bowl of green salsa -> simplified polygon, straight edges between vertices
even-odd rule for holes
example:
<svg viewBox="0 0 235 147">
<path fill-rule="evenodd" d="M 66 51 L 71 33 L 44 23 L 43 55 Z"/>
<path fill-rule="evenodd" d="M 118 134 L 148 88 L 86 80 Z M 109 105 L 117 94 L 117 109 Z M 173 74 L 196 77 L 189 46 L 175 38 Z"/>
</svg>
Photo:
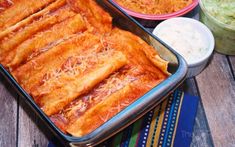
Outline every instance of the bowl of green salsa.
<svg viewBox="0 0 235 147">
<path fill-rule="evenodd" d="M 220 53 L 228 55 L 235 55 L 235 0 L 200 0 L 199 4 L 200 6 L 200 19 L 204 24 L 208 26 L 208 27 L 212 32 L 215 38 L 215 50 Z"/>
</svg>

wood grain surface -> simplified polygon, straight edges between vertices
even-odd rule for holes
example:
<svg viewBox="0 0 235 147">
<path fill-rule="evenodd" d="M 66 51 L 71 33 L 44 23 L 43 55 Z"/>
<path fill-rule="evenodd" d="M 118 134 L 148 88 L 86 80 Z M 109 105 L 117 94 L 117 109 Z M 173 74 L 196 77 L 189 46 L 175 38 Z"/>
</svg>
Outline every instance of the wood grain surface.
<svg viewBox="0 0 235 147">
<path fill-rule="evenodd" d="M 19 119 L 18 142 L 18 146 L 21 147 L 46 147 L 48 143 L 48 140 L 45 135 L 47 134 L 43 131 L 42 122 L 39 118 L 32 110 L 24 101 L 20 96 L 19 101 Z"/>
<path fill-rule="evenodd" d="M 207 68 L 198 76 L 196 78 L 198 85 L 202 101 L 208 121 L 211 133 L 215 146 L 222 147 L 228 147 L 235 146 L 235 88 L 235 82 L 231 68 L 227 59 L 224 55 L 219 54 L 215 53 L 211 62 Z M 233 64 L 234 66 L 234 62 L 232 60 Z"/>
<path fill-rule="evenodd" d="M 18 96 L 12 88 L 3 78 L 1 74 L 0 75 L 0 147 L 15 146 L 17 143 L 17 112 L 18 108 L 17 103 Z"/>
<path fill-rule="evenodd" d="M 235 81 L 235 56 L 230 56 L 228 57 L 231 69 L 233 73 L 232 74 Z"/>
</svg>

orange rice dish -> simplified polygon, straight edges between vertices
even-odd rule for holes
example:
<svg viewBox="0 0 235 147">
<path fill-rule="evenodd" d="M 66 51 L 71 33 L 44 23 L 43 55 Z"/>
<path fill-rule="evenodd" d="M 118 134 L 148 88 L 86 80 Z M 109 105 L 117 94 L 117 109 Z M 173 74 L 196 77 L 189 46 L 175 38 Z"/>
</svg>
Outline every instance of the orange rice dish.
<svg viewBox="0 0 235 147">
<path fill-rule="evenodd" d="M 115 0 L 117 3 L 123 7 L 133 11 L 145 14 L 151 14 L 155 15 L 162 14 L 167 14 L 175 12 L 180 10 L 184 8 L 192 3 L 192 0 Z"/>
</svg>

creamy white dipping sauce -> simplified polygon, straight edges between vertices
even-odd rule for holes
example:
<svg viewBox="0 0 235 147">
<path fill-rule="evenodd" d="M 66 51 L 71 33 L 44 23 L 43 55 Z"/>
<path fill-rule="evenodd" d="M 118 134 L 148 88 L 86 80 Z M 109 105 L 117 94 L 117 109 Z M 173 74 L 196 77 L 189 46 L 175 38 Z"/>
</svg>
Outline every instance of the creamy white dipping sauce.
<svg viewBox="0 0 235 147">
<path fill-rule="evenodd" d="M 188 63 L 194 63 L 198 61 L 198 59 L 202 58 L 208 51 L 207 52 L 208 44 L 204 38 L 204 37 L 193 25 L 185 23 L 179 22 L 176 23 L 178 24 L 166 24 L 156 31 L 153 33 L 157 36 L 167 44 L 173 48 L 175 50 L 181 55 L 183 56 Z"/>
</svg>

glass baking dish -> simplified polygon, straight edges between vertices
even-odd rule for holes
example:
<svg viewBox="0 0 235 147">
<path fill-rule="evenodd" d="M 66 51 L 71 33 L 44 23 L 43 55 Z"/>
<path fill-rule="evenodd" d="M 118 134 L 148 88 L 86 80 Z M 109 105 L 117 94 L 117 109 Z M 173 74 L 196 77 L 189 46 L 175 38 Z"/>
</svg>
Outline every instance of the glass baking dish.
<svg viewBox="0 0 235 147">
<path fill-rule="evenodd" d="M 127 30 L 135 34 L 140 37 L 157 50 L 161 57 L 169 62 L 168 70 L 171 74 L 168 78 L 159 84 L 148 92 L 143 96 L 139 98 L 105 123 L 91 133 L 81 137 L 74 137 L 66 134 L 56 127 L 55 125 L 46 115 L 34 101 L 32 97 L 22 88 L 8 71 L 0 64 L 0 71 L 5 78 L 9 81 L 25 101 L 36 113 L 43 121 L 44 123 L 55 136 L 66 146 L 92 146 L 96 145 L 105 140 L 109 138 L 129 125 L 145 114 L 151 109 L 161 102 L 169 94 L 181 84 L 185 78 L 187 73 L 187 65 L 184 59 L 158 38 L 154 36 L 150 33 L 142 26 L 136 21 L 130 17 L 111 1 L 101 0 L 97 0 L 97 3 L 107 11 L 113 18 L 113 25 L 122 29 Z"/>
</svg>

